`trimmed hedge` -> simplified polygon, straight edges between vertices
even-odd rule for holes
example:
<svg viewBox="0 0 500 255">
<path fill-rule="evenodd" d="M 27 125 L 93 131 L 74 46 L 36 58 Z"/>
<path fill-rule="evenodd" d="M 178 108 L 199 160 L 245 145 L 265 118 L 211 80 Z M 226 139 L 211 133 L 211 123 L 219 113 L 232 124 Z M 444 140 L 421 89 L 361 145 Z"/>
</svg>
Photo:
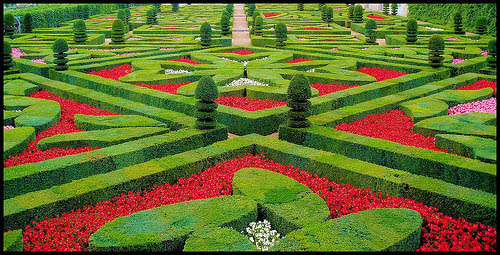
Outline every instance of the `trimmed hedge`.
<svg viewBox="0 0 500 255">
<path fill-rule="evenodd" d="M 17 79 L 9 81 L 5 81 L 4 86 L 4 94 L 8 95 L 21 96 L 28 96 L 33 93 L 39 90 L 37 86 L 31 83 L 27 82 Z"/>
<path fill-rule="evenodd" d="M 449 153 L 454 153 L 468 157 L 480 160 L 487 163 L 496 164 L 496 140 L 483 138 L 474 136 L 461 135 L 447 134 L 437 134 L 436 137 L 435 143 L 438 148 L 447 149 Z"/>
<path fill-rule="evenodd" d="M 35 129 L 32 127 L 18 127 L 12 129 L 4 130 L 3 135 L 3 160 L 5 161 L 9 156 L 13 156 L 18 154 L 24 150 L 30 142 L 35 140 Z"/>
<path fill-rule="evenodd" d="M 22 113 L 14 119 L 14 126 L 18 127 L 27 126 L 34 127 L 36 132 L 38 133 L 50 127 L 55 124 L 60 120 L 61 112 L 61 108 L 58 102 L 42 99 L 27 97 L 4 95 L 4 109 L 9 110 L 22 110 Z"/>
<path fill-rule="evenodd" d="M 121 115 L 99 116 L 93 116 L 81 114 L 74 114 L 74 120 L 75 126 L 80 129 L 88 131 L 93 130 L 101 130 L 113 128 L 128 127 L 167 127 L 167 125 L 157 120 L 138 115 Z"/>
<path fill-rule="evenodd" d="M 226 252 L 259 251 L 251 241 L 243 235 L 232 228 L 223 227 L 209 228 L 197 230 L 190 236 L 186 239 L 182 252 L 215 252 L 219 251 Z"/>
<path fill-rule="evenodd" d="M 22 229 L 18 229 L 10 232 L 4 232 L 3 237 L 3 251 L 6 252 L 20 252 L 24 251 L 23 244 L 23 236 Z"/>
</svg>

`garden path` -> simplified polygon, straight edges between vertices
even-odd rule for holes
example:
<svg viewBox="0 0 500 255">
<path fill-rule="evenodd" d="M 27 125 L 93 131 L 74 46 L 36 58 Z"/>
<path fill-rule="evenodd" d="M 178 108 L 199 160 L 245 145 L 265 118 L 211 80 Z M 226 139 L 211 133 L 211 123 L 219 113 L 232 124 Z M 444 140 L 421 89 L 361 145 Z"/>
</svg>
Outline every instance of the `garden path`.
<svg viewBox="0 0 500 255">
<path fill-rule="evenodd" d="M 251 41 L 249 35 L 249 28 L 248 28 L 246 20 L 246 16 L 243 8 L 245 4 L 235 4 L 234 7 L 234 18 L 233 25 L 232 40 L 232 44 L 233 46 L 242 45 L 250 46 L 251 45 Z"/>
</svg>

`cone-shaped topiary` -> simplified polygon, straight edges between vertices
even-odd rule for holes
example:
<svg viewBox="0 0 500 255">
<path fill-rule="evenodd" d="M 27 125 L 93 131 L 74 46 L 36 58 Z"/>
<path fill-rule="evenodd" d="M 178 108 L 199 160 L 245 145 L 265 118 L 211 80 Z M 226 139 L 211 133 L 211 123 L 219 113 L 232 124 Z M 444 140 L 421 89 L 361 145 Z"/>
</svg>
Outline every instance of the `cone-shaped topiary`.
<svg viewBox="0 0 500 255">
<path fill-rule="evenodd" d="M 383 12 L 385 15 L 389 15 L 389 11 L 390 7 L 389 3 L 384 3 L 383 6 Z"/>
<path fill-rule="evenodd" d="M 226 12 L 225 11 L 221 17 L 220 24 L 221 28 L 221 32 L 223 35 L 227 35 L 231 34 L 230 31 L 230 19 L 226 14 Z"/>
<path fill-rule="evenodd" d="M 311 98 L 311 89 L 310 84 L 308 79 L 305 75 L 301 74 L 295 74 L 290 83 L 287 92 L 287 106 L 291 108 L 288 112 L 287 126 L 295 128 L 305 128 L 310 126 L 310 122 L 307 118 L 309 115 L 309 109 L 311 105 L 310 101 L 307 99 Z"/>
<path fill-rule="evenodd" d="M 255 22 L 255 26 L 254 31 L 255 35 L 262 36 L 263 32 L 263 20 L 262 16 L 257 16 Z"/>
<path fill-rule="evenodd" d="M 353 22 L 356 23 L 362 23 L 363 21 L 363 14 L 364 10 L 362 6 L 360 5 L 356 5 L 354 9 L 353 16 Z"/>
<path fill-rule="evenodd" d="M 412 44 L 416 42 L 417 40 L 418 29 L 418 25 L 415 19 L 409 19 L 407 23 L 407 34 L 406 38 L 407 44 Z"/>
<path fill-rule="evenodd" d="M 275 25 L 276 46 L 276 47 L 281 48 L 285 46 L 287 45 L 284 43 L 287 39 L 287 28 L 286 24 L 280 22 Z"/>
<path fill-rule="evenodd" d="M 179 4 L 177 3 L 172 3 L 172 12 L 177 12 L 179 8 Z"/>
<path fill-rule="evenodd" d="M 393 3 L 392 5 L 391 3 L 391 9 L 392 13 L 391 14 L 393 15 L 397 15 L 398 8 L 398 4 L 397 3 Z"/>
<path fill-rule="evenodd" d="M 477 34 L 484 35 L 486 33 L 488 22 L 487 18 L 483 16 L 480 16 L 476 21 L 476 30 Z"/>
<path fill-rule="evenodd" d="M 208 76 L 203 76 L 198 82 L 197 86 L 195 90 L 195 98 L 199 100 L 195 104 L 196 111 L 195 116 L 197 119 L 194 126 L 198 129 L 211 129 L 215 128 L 216 124 L 216 111 L 218 104 L 213 101 L 219 97 L 218 89 L 214 82 L 212 78 Z"/>
<path fill-rule="evenodd" d="M 328 6 L 326 6 L 325 12 L 324 16 L 325 14 L 325 20 L 327 23 L 329 28 L 331 22 L 333 21 L 333 11 L 332 7 Z"/>
<path fill-rule="evenodd" d="M 80 19 L 78 20 L 76 20 L 73 24 L 74 39 L 75 43 L 79 44 L 83 44 L 87 41 L 86 26 L 84 20 Z"/>
<path fill-rule="evenodd" d="M 492 68 L 496 68 L 496 39 L 493 39 L 489 41 L 488 46 L 488 52 L 487 63 L 488 67 Z"/>
<path fill-rule="evenodd" d="M 149 25 L 157 24 L 156 13 L 155 14 L 154 10 L 151 9 L 147 11 L 146 16 L 146 23 Z"/>
<path fill-rule="evenodd" d="M 428 58 L 430 62 L 430 66 L 434 68 L 442 67 L 443 63 L 442 62 L 444 58 L 445 57 L 441 56 L 444 52 L 445 43 L 442 37 L 436 34 L 434 34 L 430 37 L 428 46 L 429 48 L 429 56 Z"/>
<path fill-rule="evenodd" d="M 462 28 L 463 27 L 462 22 L 462 17 L 461 12 L 457 11 L 458 12 L 455 12 L 453 16 L 454 24 L 454 30 L 455 34 L 465 34 L 465 30 L 464 32 Z"/>
<path fill-rule="evenodd" d="M 111 39 L 112 43 L 122 43 L 125 41 L 124 38 L 124 30 L 123 23 L 121 19 L 118 19 L 114 21 L 112 27 Z"/>
<path fill-rule="evenodd" d="M 14 39 L 15 25 L 15 19 L 13 15 L 14 14 L 8 13 L 4 15 L 4 25 L 5 35 L 9 36 L 12 39 Z"/>
<path fill-rule="evenodd" d="M 375 21 L 371 19 L 368 19 L 365 24 L 365 28 L 367 32 L 367 36 L 366 41 L 367 44 L 377 44 L 376 41 L 375 31 L 373 30 L 377 29 L 377 25 Z"/>
<path fill-rule="evenodd" d="M 201 36 L 200 42 L 202 46 L 207 47 L 211 45 L 212 30 L 210 25 L 208 22 L 204 22 L 201 26 L 200 28 L 200 32 Z"/>
<path fill-rule="evenodd" d="M 121 20 L 123 24 L 124 32 L 125 33 L 129 32 L 128 31 L 129 25 L 127 21 L 127 18 L 125 9 L 119 9 L 117 13 L 117 18 Z"/>
<path fill-rule="evenodd" d="M 320 16 L 322 21 L 326 21 L 326 9 L 329 7 L 326 5 L 322 5 L 320 9 Z"/>
<path fill-rule="evenodd" d="M 4 41 L 3 52 L 3 66 L 5 70 L 6 70 L 13 66 L 13 62 L 11 54 L 11 46 L 9 42 Z"/>
<path fill-rule="evenodd" d="M 31 33 L 32 31 L 32 23 L 33 25 L 32 15 L 29 13 L 25 13 L 23 17 L 23 32 L 26 33 Z"/>
<path fill-rule="evenodd" d="M 350 20 L 353 20 L 354 18 L 354 11 L 355 7 L 351 5 L 348 7 L 348 16 Z"/>
<path fill-rule="evenodd" d="M 68 62 L 67 55 L 66 51 L 68 51 L 68 45 L 66 40 L 61 38 L 60 38 L 56 40 L 55 41 L 52 46 L 52 49 L 54 53 L 54 62 L 56 65 L 54 69 L 57 71 L 64 71 L 68 69 L 68 66 L 65 64 Z"/>
<path fill-rule="evenodd" d="M 84 5 L 83 8 L 83 12 L 84 16 L 83 19 L 88 19 L 90 16 L 90 9 L 88 5 Z"/>
<path fill-rule="evenodd" d="M 256 8 L 256 5 L 252 3 L 250 4 L 248 4 L 247 15 L 249 16 L 253 16 L 253 14 Z"/>
<path fill-rule="evenodd" d="M 297 10 L 300 11 L 304 11 L 304 4 L 303 3 L 299 3 L 297 6 Z"/>
<path fill-rule="evenodd" d="M 126 24 L 129 24 L 128 29 L 129 27 L 129 31 L 132 31 L 133 30 L 133 26 L 130 22 L 131 15 L 130 10 L 131 9 L 127 8 L 125 10 L 124 8 L 126 15 Z"/>
</svg>

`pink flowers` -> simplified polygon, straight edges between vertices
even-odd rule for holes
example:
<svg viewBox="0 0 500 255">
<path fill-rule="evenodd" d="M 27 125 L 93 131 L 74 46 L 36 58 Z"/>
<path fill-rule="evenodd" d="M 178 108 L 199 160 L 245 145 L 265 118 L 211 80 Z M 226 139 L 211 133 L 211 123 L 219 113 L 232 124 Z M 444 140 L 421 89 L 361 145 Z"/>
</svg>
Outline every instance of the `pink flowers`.
<svg viewBox="0 0 500 255">
<path fill-rule="evenodd" d="M 465 61 L 465 59 L 456 58 L 454 59 L 453 60 L 451 64 L 454 64 L 452 65 L 460 63 Z"/>
<path fill-rule="evenodd" d="M 338 42 L 335 40 L 322 40 L 322 42 Z"/>
<path fill-rule="evenodd" d="M 383 80 L 395 78 L 401 76 L 408 74 L 404 72 L 398 72 L 393 70 L 387 69 L 382 69 L 378 67 L 361 67 L 356 71 L 361 72 L 367 74 L 376 78 L 377 81 L 383 81 Z"/>
<path fill-rule="evenodd" d="M 314 61 L 314 59 L 298 58 L 291 60 L 285 63 L 295 63 L 307 61 Z"/>
<path fill-rule="evenodd" d="M 172 50 L 175 48 L 161 48 L 158 50 L 163 51 Z"/>
<path fill-rule="evenodd" d="M 458 38 L 452 37 L 450 38 L 446 38 L 449 40 L 460 40 Z"/>
<path fill-rule="evenodd" d="M 332 51 L 338 51 L 338 48 L 334 47 L 334 48 L 329 49 Z"/>
<path fill-rule="evenodd" d="M 13 129 L 14 127 L 15 126 L 8 125 L 7 126 L 3 126 L 4 130 Z"/>
<path fill-rule="evenodd" d="M 162 28 L 162 30 L 177 30 L 177 28 Z"/>
<path fill-rule="evenodd" d="M 382 20 L 387 18 L 379 16 L 373 15 L 369 15 L 366 17 L 373 19 L 377 19 Z"/>
<path fill-rule="evenodd" d="M 130 37 L 126 40 L 142 40 L 142 38 Z"/>
<path fill-rule="evenodd" d="M 319 96 L 332 93 L 343 90 L 355 87 L 359 87 L 361 85 L 352 85 L 332 84 L 328 84 L 314 83 L 316 84 L 311 84 L 311 86 L 319 91 Z"/>
<path fill-rule="evenodd" d="M 309 27 L 300 29 L 301 30 L 327 30 L 329 29 L 319 28 L 312 27 Z"/>
<path fill-rule="evenodd" d="M 114 49 L 87 49 L 90 51 L 113 51 L 118 49 L 116 48 L 112 48 Z"/>
<path fill-rule="evenodd" d="M 27 54 L 25 53 L 20 51 L 20 48 L 11 48 L 11 56 L 16 58 L 20 58 L 22 56 Z"/>
<path fill-rule="evenodd" d="M 241 49 L 236 51 L 226 52 L 227 53 L 233 53 L 241 55 L 249 55 L 254 53 L 245 49 Z"/>
<path fill-rule="evenodd" d="M 246 97 L 221 96 L 215 100 L 216 103 L 224 105 L 231 107 L 245 110 L 250 111 L 256 111 L 286 105 L 286 102 L 283 102 L 270 100 L 254 99 Z"/>
<path fill-rule="evenodd" d="M 177 38 L 172 38 L 172 40 L 182 40 L 185 38 L 183 37 L 175 37 Z"/>
<path fill-rule="evenodd" d="M 483 50 L 481 53 L 481 56 L 488 56 L 488 51 L 487 50 Z"/>
<path fill-rule="evenodd" d="M 111 69 L 105 69 L 98 71 L 92 71 L 86 74 L 89 74 L 99 76 L 105 78 L 113 79 L 118 81 L 119 78 L 128 74 L 132 72 L 132 66 L 129 64 L 122 64 L 124 65 L 117 66 Z"/>
<path fill-rule="evenodd" d="M 464 113 L 477 112 L 496 113 L 496 99 L 497 98 L 493 97 L 492 98 L 484 100 L 478 101 L 462 104 L 449 108 L 448 113 L 449 115 L 464 114 Z"/>
<path fill-rule="evenodd" d="M 300 41 L 305 41 L 310 39 L 304 38 L 296 38 Z"/>
<path fill-rule="evenodd" d="M 477 90 L 489 87 L 493 89 L 493 95 L 496 96 L 496 82 L 492 81 L 484 80 L 480 80 L 474 83 L 457 88 L 459 90 Z"/>
<path fill-rule="evenodd" d="M 118 56 L 131 55 L 135 54 L 136 53 L 131 52 L 133 53 L 119 53 L 114 56 Z"/>
<path fill-rule="evenodd" d="M 160 84 L 156 85 L 144 84 L 134 84 L 141 87 L 146 87 L 152 89 L 169 93 L 173 94 L 177 94 L 177 89 L 180 87 L 188 84 L 192 82 L 187 82 L 183 83 L 176 83 Z"/>
<path fill-rule="evenodd" d="M 43 58 L 41 59 L 32 59 L 32 62 L 43 64 L 46 64 L 45 60 Z"/>
<path fill-rule="evenodd" d="M 266 13 L 262 15 L 267 18 L 270 17 L 278 16 L 280 14 L 274 13 Z"/>
</svg>

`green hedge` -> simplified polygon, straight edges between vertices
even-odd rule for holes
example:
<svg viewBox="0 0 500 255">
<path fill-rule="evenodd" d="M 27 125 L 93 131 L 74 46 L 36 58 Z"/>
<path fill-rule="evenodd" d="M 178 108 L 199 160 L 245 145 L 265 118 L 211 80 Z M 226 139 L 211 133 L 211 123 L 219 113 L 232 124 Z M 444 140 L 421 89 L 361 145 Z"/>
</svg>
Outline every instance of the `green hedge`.
<svg viewBox="0 0 500 255">
<path fill-rule="evenodd" d="M 80 114 L 74 114 L 74 120 L 75 126 L 80 129 L 88 131 L 91 130 L 102 130 L 111 128 L 128 127 L 167 127 L 167 125 L 159 121 L 153 119 L 138 115 L 123 115 L 95 116 Z"/>
<path fill-rule="evenodd" d="M 22 110 L 21 114 L 20 114 L 14 118 L 14 126 L 18 127 L 27 126 L 34 127 L 37 133 L 43 131 L 57 123 L 60 119 L 61 115 L 61 108 L 58 102 L 42 99 L 29 97 L 4 95 L 4 109 L 9 110 Z"/>
<path fill-rule="evenodd" d="M 18 155 L 20 153 L 25 149 L 30 142 L 35 140 L 35 128 L 27 126 L 29 127 L 21 127 L 5 130 L 4 129 L 3 136 L 3 159 L 4 161 L 10 156 Z"/>
<path fill-rule="evenodd" d="M 436 137 L 435 143 L 438 148 L 447 149 L 449 153 L 454 153 L 468 157 L 480 160 L 487 163 L 496 164 L 496 140 L 484 138 L 473 136 L 457 135 L 449 134 L 438 134 Z"/>
<path fill-rule="evenodd" d="M 185 252 L 231 252 L 254 251 L 259 251 L 251 241 L 240 233 L 232 228 L 224 227 L 214 227 L 212 228 L 207 228 L 196 231 L 186 240 L 182 251 Z"/>
<path fill-rule="evenodd" d="M 3 251 L 6 252 L 20 252 L 24 251 L 23 244 L 23 236 L 22 229 L 12 231 L 8 232 L 4 232 L 3 237 Z"/>
</svg>

